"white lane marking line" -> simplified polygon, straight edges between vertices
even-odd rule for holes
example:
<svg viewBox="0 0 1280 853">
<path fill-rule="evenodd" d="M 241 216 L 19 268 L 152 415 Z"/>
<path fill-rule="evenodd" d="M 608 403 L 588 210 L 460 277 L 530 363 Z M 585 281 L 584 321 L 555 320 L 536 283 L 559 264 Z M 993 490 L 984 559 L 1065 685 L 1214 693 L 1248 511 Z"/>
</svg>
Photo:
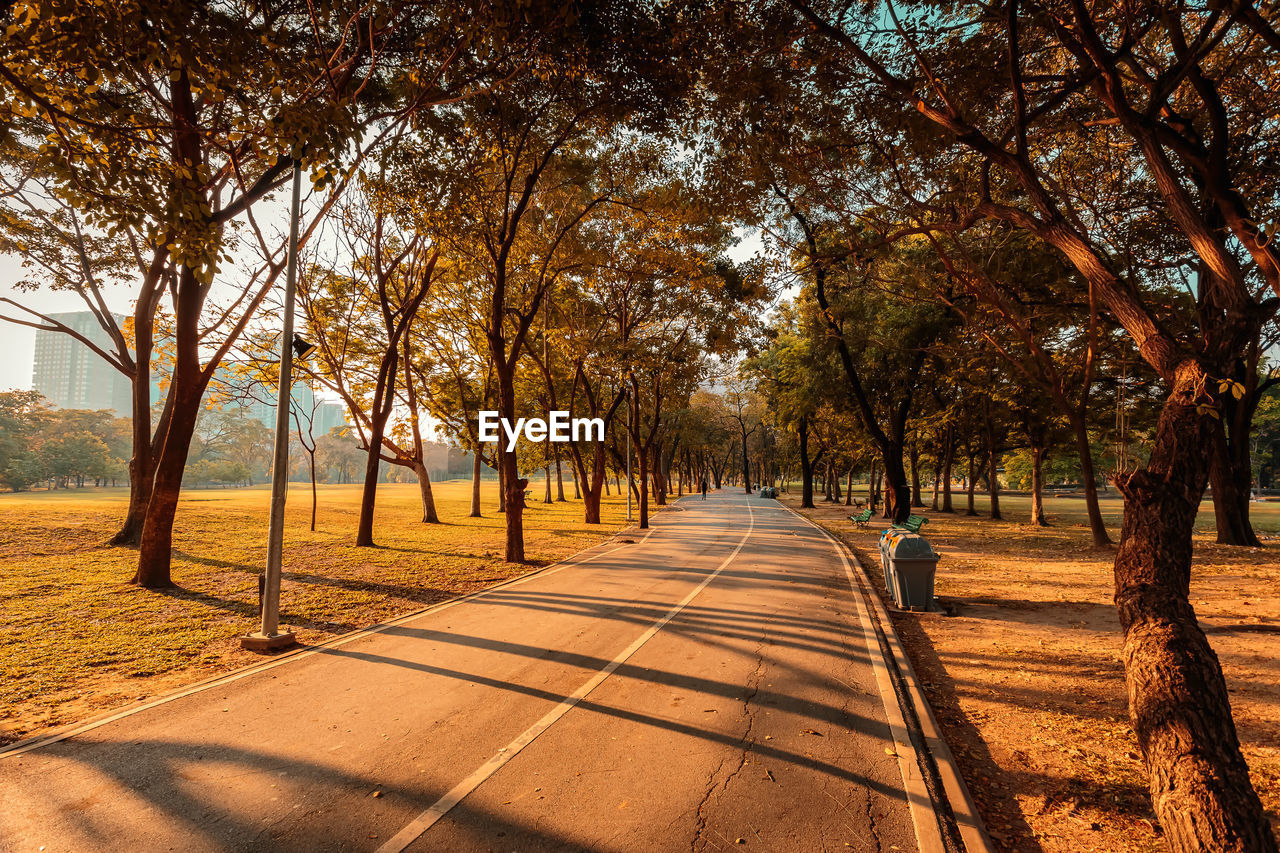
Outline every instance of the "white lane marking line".
<svg viewBox="0 0 1280 853">
<path fill-rule="evenodd" d="M 546 577 L 568 568 L 579 566 L 629 547 L 644 545 L 657 528 L 651 526 L 644 536 L 633 543 L 626 543 L 575 561 L 576 555 L 572 555 L 562 562 L 505 582 L 433 605 L 367 628 L 355 631 L 264 663 L 251 665 L 233 673 L 183 689 L 135 707 L 32 741 L 20 741 L 0 751 L 0 760 L 20 755 L 88 732 L 97 728 L 144 711 L 287 664 L 299 661 L 328 649 L 333 649 L 458 605 L 497 591 L 501 591 Z M 614 538 L 628 532 L 624 530 L 614 534 Z"/>
<path fill-rule="evenodd" d="M 435 803 L 377 849 L 376 853 L 400 853 L 442 818 L 455 806 L 585 698 L 643 646 L 700 594 L 738 555 L 748 540 L 754 527 L 754 514 L 748 502 L 749 525 L 742 538 L 728 557 L 684 598 L 579 688 L 463 780 L 458 783 Z"/>
<path fill-rule="evenodd" d="M 895 750 L 912 821 L 921 853 L 945 853 L 945 849 L 937 814 L 921 773 L 917 754 L 908 734 L 901 707 L 898 702 L 884 657 L 863 598 L 863 591 L 855 576 L 844 548 L 824 529 L 789 507 L 782 507 L 818 531 L 829 543 L 838 555 L 850 585 L 869 656 L 895 746 Z"/>
</svg>

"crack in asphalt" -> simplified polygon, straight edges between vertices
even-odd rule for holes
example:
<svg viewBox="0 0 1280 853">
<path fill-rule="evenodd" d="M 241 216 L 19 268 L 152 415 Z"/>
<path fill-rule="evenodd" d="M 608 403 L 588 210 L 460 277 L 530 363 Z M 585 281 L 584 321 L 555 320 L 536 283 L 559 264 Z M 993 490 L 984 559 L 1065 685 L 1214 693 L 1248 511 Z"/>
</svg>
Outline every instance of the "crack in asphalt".
<svg viewBox="0 0 1280 853">
<path fill-rule="evenodd" d="M 724 777 L 723 781 L 717 785 L 716 779 L 730 759 L 726 758 L 721 761 L 708 778 L 707 788 L 697 808 L 694 836 L 691 842 L 691 851 L 695 853 L 706 827 L 707 818 L 705 810 L 711 798 L 718 788 L 720 792 L 725 791 L 730 783 L 742 770 L 745 766 L 752 742 L 751 737 L 754 726 L 754 715 L 751 704 L 759 692 L 764 667 L 763 660 L 763 653 L 766 641 L 763 634 L 756 646 L 756 665 L 747 680 L 748 691 L 743 699 L 743 714 L 748 722 L 741 738 L 742 750 L 736 767 Z"/>
</svg>

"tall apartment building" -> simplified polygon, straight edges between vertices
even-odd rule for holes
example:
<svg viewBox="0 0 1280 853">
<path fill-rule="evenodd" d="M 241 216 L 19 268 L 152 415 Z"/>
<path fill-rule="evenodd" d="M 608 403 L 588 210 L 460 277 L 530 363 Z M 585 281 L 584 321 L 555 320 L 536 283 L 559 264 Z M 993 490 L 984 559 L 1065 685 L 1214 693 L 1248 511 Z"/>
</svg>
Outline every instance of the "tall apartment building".
<svg viewBox="0 0 1280 853">
<path fill-rule="evenodd" d="M 293 403 L 297 410 L 312 416 L 312 437 L 324 436 L 333 427 L 347 424 L 347 411 L 345 405 L 327 401 L 317 401 L 311 388 L 299 382 L 294 387 L 292 394 Z M 272 428 L 275 424 L 276 410 L 275 401 L 255 400 L 244 405 L 244 410 L 249 416 Z M 296 424 L 291 421 L 291 430 L 296 430 Z"/>
<path fill-rule="evenodd" d="M 129 417 L 131 412 L 131 390 L 129 380 L 78 340 L 66 333 L 36 330 L 32 386 L 58 408 L 101 410 L 110 408 L 120 417 Z M 91 311 L 57 313 L 50 316 L 108 351 L 114 346 Z M 115 316 L 117 324 L 125 322 L 123 316 Z"/>
</svg>

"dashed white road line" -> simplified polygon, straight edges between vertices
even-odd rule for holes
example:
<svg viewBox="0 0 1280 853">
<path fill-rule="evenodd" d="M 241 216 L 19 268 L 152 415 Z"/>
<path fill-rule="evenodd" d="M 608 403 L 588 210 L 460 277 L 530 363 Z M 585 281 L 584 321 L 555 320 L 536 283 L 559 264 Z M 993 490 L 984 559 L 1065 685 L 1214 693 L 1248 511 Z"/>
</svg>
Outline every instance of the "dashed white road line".
<svg viewBox="0 0 1280 853">
<path fill-rule="evenodd" d="M 457 784 L 431 806 L 377 849 L 377 853 L 399 853 L 429 829 L 454 807 L 578 704 L 612 674 L 698 596 L 739 554 L 751 535 L 754 525 L 754 512 L 748 502 L 749 525 L 745 533 L 732 552 L 686 596 L 580 687 L 511 742 L 497 751 L 490 759 Z"/>
</svg>

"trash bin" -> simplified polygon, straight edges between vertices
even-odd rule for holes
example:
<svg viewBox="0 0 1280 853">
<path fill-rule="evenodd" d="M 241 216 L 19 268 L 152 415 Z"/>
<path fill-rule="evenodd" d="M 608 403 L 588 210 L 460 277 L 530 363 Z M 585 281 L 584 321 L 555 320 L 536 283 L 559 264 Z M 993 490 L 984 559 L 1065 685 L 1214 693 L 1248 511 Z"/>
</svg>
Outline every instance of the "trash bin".
<svg viewBox="0 0 1280 853">
<path fill-rule="evenodd" d="M 900 608 L 914 610 L 929 610 L 933 605 L 936 568 L 939 555 L 933 551 L 929 542 L 923 536 L 900 531 L 891 537 L 888 552 L 894 599 Z"/>
<path fill-rule="evenodd" d="M 882 570 L 885 588 L 891 596 L 896 597 L 895 587 L 891 571 L 891 564 L 889 558 L 889 548 L 894 535 L 903 532 L 890 528 L 883 531 L 878 543 Z"/>
</svg>

